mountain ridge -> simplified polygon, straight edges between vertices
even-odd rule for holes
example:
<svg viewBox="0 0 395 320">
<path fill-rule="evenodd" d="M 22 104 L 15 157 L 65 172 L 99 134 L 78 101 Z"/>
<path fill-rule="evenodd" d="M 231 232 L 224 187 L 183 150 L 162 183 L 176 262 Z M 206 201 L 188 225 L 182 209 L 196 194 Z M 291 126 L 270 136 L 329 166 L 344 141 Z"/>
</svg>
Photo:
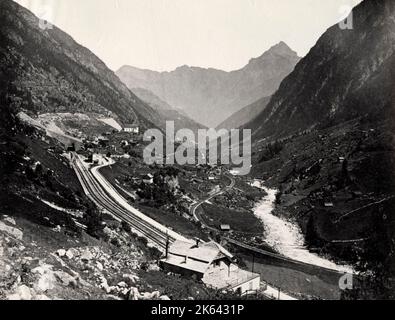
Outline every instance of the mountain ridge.
<svg viewBox="0 0 395 320">
<path fill-rule="evenodd" d="M 250 122 L 262 112 L 268 104 L 270 102 L 271 96 L 257 100 L 256 102 L 255 102 L 243 108 L 232 115 L 216 127 L 219 129 L 226 129 L 230 130 L 233 129 L 237 129 L 245 125 Z"/>
<path fill-rule="evenodd" d="M 242 127 L 252 129 L 253 151 L 253 161 L 252 174 L 279 190 L 276 200 L 275 214 L 297 221 L 306 237 L 306 245 L 312 249 L 318 248 L 333 257 L 354 263 L 358 271 L 379 274 L 375 285 L 384 292 L 388 289 L 380 277 L 391 277 L 395 272 L 395 216 L 395 182 L 393 171 L 395 160 L 394 120 L 395 101 L 395 2 L 388 0 L 377 1 L 365 0 L 353 9 L 353 30 L 343 30 L 337 25 L 332 26 L 320 38 L 317 43 L 284 80 L 264 110 L 252 121 Z"/>
<path fill-rule="evenodd" d="M 286 77 L 266 109 L 248 125 L 254 129 L 255 136 L 261 138 L 273 135 L 285 135 L 298 130 L 310 129 L 324 123 L 338 123 L 358 116 L 365 113 L 375 112 L 386 104 L 395 101 L 392 88 L 395 60 L 393 45 L 395 41 L 395 35 L 391 21 L 391 4 L 384 0 L 381 5 L 374 1 L 364 1 L 354 9 L 354 30 L 341 30 L 338 25 L 333 26 L 324 33 L 307 55 L 296 65 L 295 70 Z M 370 91 L 385 92 L 382 98 L 371 96 Z M 378 14 L 388 18 L 380 22 L 374 19 Z M 326 101 L 331 101 L 332 105 L 327 105 Z M 380 82 L 385 86 L 380 88 Z M 374 103 L 366 103 L 368 100 Z M 380 81 L 375 78 L 381 77 Z"/>
<path fill-rule="evenodd" d="M 2 0 L 0 4 L 1 12 L 1 25 L 0 36 L 2 44 L 0 48 L 1 72 L 10 79 L 10 90 L 18 101 L 14 103 L 16 107 L 33 113 L 60 112 L 95 112 L 103 114 L 110 114 L 124 122 L 138 122 L 144 129 L 160 125 L 160 117 L 151 107 L 135 96 L 101 60 L 87 48 L 80 45 L 72 37 L 55 26 L 51 29 L 43 30 L 39 27 L 39 19 L 28 10 L 12 1 Z"/>
<path fill-rule="evenodd" d="M 195 132 L 200 129 L 206 128 L 202 125 L 197 123 L 191 119 L 180 110 L 172 106 L 165 101 L 161 99 L 149 90 L 141 88 L 133 88 L 132 92 L 149 105 L 158 113 L 160 114 L 162 121 L 173 121 L 175 126 L 176 131 L 187 128 Z"/>
<path fill-rule="evenodd" d="M 194 120 L 208 126 L 214 127 L 245 106 L 265 96 L 269 96 L 275 92 L 283 78 L 291 72 L 296 64 L 301 59 L 283 41 L 273 46 L 259 57 L 251 59 L 243 68 L 231 71 L 225 71 L 212 68 L 181 66 L 172 71 L 160 72 L 128 66 L 121 67 L 116 73 L 121 80 L 131 89 L 137 87 L 148 89 L 156 95 L 173 106 L 182 109 Z"/>
</svg>

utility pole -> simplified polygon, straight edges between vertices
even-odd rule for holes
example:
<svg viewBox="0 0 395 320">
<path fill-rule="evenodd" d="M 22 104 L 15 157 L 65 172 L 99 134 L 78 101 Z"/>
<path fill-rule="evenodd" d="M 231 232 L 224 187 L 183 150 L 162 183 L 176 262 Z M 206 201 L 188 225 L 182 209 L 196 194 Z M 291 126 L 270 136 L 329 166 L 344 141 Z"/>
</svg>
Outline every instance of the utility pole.
<svg viewBox="0 0 395 320">
<path fill-rule="evenodd" d="M 170 243 L 169 238 L 168 231 L 166 231 L 166 240 L 165 255 L 166 260 L 168 257 L 169 245 Z"/>
</svg>

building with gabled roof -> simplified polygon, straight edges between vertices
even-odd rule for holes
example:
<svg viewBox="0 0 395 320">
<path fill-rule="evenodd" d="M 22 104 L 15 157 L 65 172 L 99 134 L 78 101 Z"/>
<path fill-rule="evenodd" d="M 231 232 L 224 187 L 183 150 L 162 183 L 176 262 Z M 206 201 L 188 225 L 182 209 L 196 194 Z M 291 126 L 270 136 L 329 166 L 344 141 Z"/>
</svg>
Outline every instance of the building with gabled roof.
<svg viewBox="0 0 395 320">
<path fill-rule="evenodd" d="M 139 134 L 140 130 L 139 126 L 136 124 L 124 124 L 123 127 L 123 131 L 126 132 L 132 133 L 135 134 Z"/>
<path fill-rule="evenodd" d="M 160 262 L 162 268 L 166 271 L 200 280 L 208 286 L 217 289 L 224 289 L 236 291 L 243 294 L 249 291 L 255 291 L 259 289 L 260 285 L 260 275 L 246 271 L 241 269 L 234 263 L 232 254 L 223 247 L 214 241 L 204 242 L 198 240 L 194 243 L 180 241 L 176 241 L 167 247 L 166 251 L 166 255 Z"/>
</svg>

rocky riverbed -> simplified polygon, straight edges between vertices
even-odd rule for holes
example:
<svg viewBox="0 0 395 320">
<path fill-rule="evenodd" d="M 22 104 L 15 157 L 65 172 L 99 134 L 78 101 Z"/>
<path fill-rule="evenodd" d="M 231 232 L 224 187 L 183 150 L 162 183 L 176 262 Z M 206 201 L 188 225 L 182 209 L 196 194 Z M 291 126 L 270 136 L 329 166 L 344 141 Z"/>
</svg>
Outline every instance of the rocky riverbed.
<svg viewBox="0 0 395 320">
<path fill-rule="evenodd" d="M 267 194 L 260 202 L 258 202 L 254 210 L 255 215 L 263 222 L 265 230 L 265 242 L 268 244 L 281 254 L 289 258 L 299 261 L 343 272 L 353 273 L 352 267 L 343 265 L 339 265 L 334 262 L 309 251 L 305 246 L 305 238 L 300 228 L 295 222 L 287 220 L 281 217 L 276 216 L 271 212 L 274 210 L 277 190 L 264 187 L 260 181 L 256 181 L 252 184 L 256 187 L 262 188 Z"/>
</svg>

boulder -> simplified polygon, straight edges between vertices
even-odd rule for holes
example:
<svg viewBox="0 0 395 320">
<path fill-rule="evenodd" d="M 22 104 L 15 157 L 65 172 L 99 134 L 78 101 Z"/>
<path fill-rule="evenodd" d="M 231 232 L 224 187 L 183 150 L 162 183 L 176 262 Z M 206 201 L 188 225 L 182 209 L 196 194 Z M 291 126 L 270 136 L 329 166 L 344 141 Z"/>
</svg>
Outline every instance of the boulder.
<svg viewBox="0 0 395 320">
<path fill-rule="evenodd" d="M 104 233 L 110 240 L 113 236 L 113 232 L 107 225 L 103 230 Z"/>
<path fill-rule="evenodd" d="M 59 282 L 60 282 L 65 286 L 69 286 L 75 288 L 78 286 L 78 282 L 75 277 L 74 277 L 67 273 L 62 271 L 58 271 L 54 273 Z"/>
<path fill-rule="evenodd" d="M 100 278 L 100 282 L 99 287 L 104 290 L 105 290 L 108 295 L 111 291 L 107 281 L 102 275 Z"/>
<path fill-rule="evenodd" d="M 16 224 L 16 222 L 14 218 L 7 216 L 6 215 L 3 219 L 3 221 L 7 222 L 8 223 L 15 226 Z"/>
<path fill-rule="evenodd" d="M 99 271 L 103 271 L 104 269 L 103 264 L 99 262 L 96 262 L 96 266 Z"/>
<path fill-rule="evenodd" d="M 78 256 L 78 251 L 76 249 L 72 248 L 71 248 L 69 249 L 68 249 L 66 253 L 66 257 L 71 260 L 72 259 L 77 256 Z"/>
<path fill-rule="evenodd" d="M 66 250 L 62 249 L 58 249 L 60 250 L 56 250 L 58 251 L 56 252 L 59 257 L 64 257 L 66 254 Z"/>
<path fill-rule="evenodd" d="M 38 274 L 39 276 L 38 280 L 37 281 L 34 285 L 34 289 L 39 292 L 45 292 L 54 288 L 57 281 L 55 276 L 52 270 L 53 266 L 51 265 L 43 265 L 35 268 L 32 271 L 33 274 Z"/>
<path fill-rule="evenodd" d="M 41 276 L 37 282 L 34 286 L 35 290 L 39 291 L 40 292 L 45 292 L 54 288 L 55 287 L 56 279 L 53 274 L 54 273 L 46 273 L 42 275 Z"/>
<path fill-rule="evenodd" d="M 59 233 L 61 232 L 61 227 L 62 226 L 58 225 L 56 227 L 52 229 L 54 232 Z"/>
<path fill-rule="evenodd" d="M 152 291 L 151 298 L 151 299 L 156 300 L 160 298 L 160 292 L 158 291 L 154 291 L 153 293 Z"/>
<path fill-rule="evenodd" d="M 130 280 L 132 283 L 136 283 L 139 279 L 139 277 L 135 275 L 131 274 L 124 274 L 123 273 L 122 278 L 126 280 Z"/>
<path fill-rule="evenodd" d="M 165 301 L 172 300 L 166 295 L 162 295 L 164 296 L 160 296 L 159 299 L 160 300 L 164 300 Z"/>
<path fill-rule="evenodd" d="M 87 249 L 81 254 L 81 255 L 80 259 L 85 262 L 87 262 L 91 261 L 94 257 L 92 253 Z"/>
<path fill-rule="evenodd" d="M 123 281 L 120 282 L 116 285 L 121 288 L 126 288 L 127 286 L 127 284 Z"/>
<path fill-rule="evenodd" d="M 30 288 L 25 285 L 20 285 L 15 291 L 15 293 L 9 296 L 8 295 L 8 300 L 31 300 L 32 298 L 32 294 Z"/>
<path fill-rule="evenodd" d="M 148 271 L 160 271 L 160 267 L 157 265 L 159 264 L 153 263 L 148 266 Z"/>
<path fill-rule="evenodd" d="M 132 300 L 134 301 L 139 300 L 140 294 L 137 288 L 133 287 L 131 287 L 129 291 L 129 295 L 128 300 Z"/>
<path fill-rule="evenodd" d="M 126 299 L 127 298 L 129 293 L 129 289 L 127 288 L 125 288 L 121 290 L 122 297 L 123 295 Z"/>
<path fill-rule="evenodd" d="M 0 231 L 2 231 L 6 233 L 14 238 L 18 240 L 22 240 L 23 238 L 23 232 L 17 228 L 11 227 L 5 224 L 4 222 L 0 221 Z"/>
<path fill-rule="evenodd" d="M 144 293 L 140 295 L 139 299 L 144 300 L 152 300 L 152 293 L 146 292 L 144 292 Z"/>
<path fill-rule="evenodd" d="M 113 286 L 109 287 L 108 291 L 111 293 L 118 293 L 119 292 L 119 288 L 116 286 Z"/>
</svg>

